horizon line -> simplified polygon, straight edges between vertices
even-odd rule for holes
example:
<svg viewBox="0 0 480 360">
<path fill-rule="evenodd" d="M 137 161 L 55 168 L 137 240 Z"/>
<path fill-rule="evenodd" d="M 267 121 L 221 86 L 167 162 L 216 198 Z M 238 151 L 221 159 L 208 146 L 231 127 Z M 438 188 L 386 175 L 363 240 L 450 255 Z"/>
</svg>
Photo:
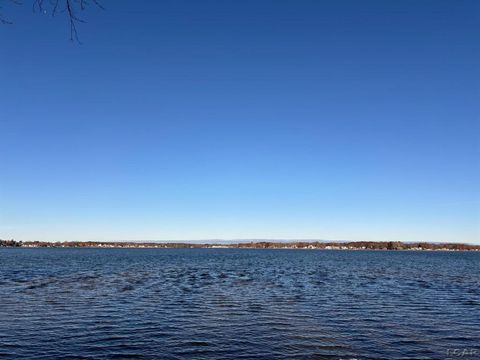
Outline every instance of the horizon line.
<svg viewBox="0 0 480 360">
<path fill-rule="evenodd" d="M 125 239 L 113 240 L 16 240 L 13 238 L 7 240 L 12 240 L 26 242 L 48 242 L 52 243 L 73 242 L 95 242 L 100 243 L 104 242 L 121 243 L 188 243 L 208 244 L 231 243 L 231 244 L 249 242 L 271 242 L 275 243 L 292 242 L 321 242 L 325 243 L 332 242 L 338 242 L 342 243 L 353 242 L 392 242 L 415 243 L 446 244 L 454 244 L 477 245 L 475 242 L 458 242 L 418 240 L 360 240 L 338 239 L 339 240 L 329 239 L 303 238 L 293 238 L 289 239 L 285 238 L 242 238 L 224 239 L 220 238 L 198 239 L 188 239 L 184 240 L 176 239 L 139 239 L 129 240 Z"/>
</svg>

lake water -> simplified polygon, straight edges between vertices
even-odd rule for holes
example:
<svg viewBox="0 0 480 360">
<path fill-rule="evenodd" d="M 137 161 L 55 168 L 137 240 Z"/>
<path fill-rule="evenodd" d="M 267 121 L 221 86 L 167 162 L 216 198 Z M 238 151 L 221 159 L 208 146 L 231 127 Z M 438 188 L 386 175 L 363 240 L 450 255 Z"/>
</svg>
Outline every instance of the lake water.
<svg viewBox="0 0 480 360">
<path fill-rule="evenodd" d="M 124 358 L 173 359 L 458 359 L 460 350 L 472 359 L 480 358 L 480 253 L 454 252 L 332 251 L 304 250 L 180 249 L 26 249 L 2 248 L 0 252 L 0 358 L 13 359 L 103 359 Z"/>
</svg>

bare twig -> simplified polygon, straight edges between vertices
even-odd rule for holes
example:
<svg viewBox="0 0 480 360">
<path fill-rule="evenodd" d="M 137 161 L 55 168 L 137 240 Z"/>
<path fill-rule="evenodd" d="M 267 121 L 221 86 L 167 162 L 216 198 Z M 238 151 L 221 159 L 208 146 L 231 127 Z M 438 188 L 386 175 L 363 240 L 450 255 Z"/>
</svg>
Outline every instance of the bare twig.
<svg viewBox="0 0 480 360">
<path fill-rule="evenodd" d="M 79 23 L 86 23 L 83 19 L 78 16 L 78 12 L 86 10 L 91 3 L 100 9 L 105 10 L 101 3 L 97 0 L 33 0 L 32 7 L 33 12 L 48 13 L 55 17 L 59 13 L 66 13 L 70 28 L 70 40 L 80 44 L 77 27 Z M 0 5 L 0 24 L 11 24 L 11 22 L 3 17 L 1 11 L 2 7 Z M 11 2 L 17 4 L 21 4 L 20 0 L 8 0 Z"/>
<path fill-rule="evenodd" d="M 53 3 L 52 16 L 53 18 L 56 14 L 58 9 L 59 4 L 59 0 L 57 0 Z"/>
<path fill-rule="evenodd" d="M 3 17 L 2 11 L 1 11 L 3 7 L 1 5 L 0 7 L 0 23 L 3 24 L 12 24 L 12 22 Z M 9 2 L 10 2 L 17 5 L 21 5 L 21 2 L 18 0 L 9 0 Z"/>
</svg>

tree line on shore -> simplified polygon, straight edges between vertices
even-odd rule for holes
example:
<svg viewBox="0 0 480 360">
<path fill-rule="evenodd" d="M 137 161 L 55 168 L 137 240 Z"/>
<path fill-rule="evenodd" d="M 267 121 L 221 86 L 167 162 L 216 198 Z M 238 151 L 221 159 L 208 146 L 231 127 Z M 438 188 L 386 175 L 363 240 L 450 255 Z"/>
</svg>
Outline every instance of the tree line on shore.
<svg viewBox="0 0 480 360">
<path fill-rule="evenodd" d="M 257 241 L 237 243 L 233 244 L 200 243 L 162 242 L 99 242 L 89 241 L 83 242 L 77 241 L 55 242 L 29 241 L 24 242 L 12 240 L 0 240 L 0 247 L 109 247 L 132 248 L 210 248 L 214 247 L 235 248 L 294 249 L 341 249 L 364 250 L 435 250 L 480 251 L 480 245 L 476 245 L 457 243 L 436 243 L 422 242 L 408 243 L 396 241 L 381 242 L 375 241 L 329 242 L 322 242 L 318 241 L 312 242 L 301 241 L 289 242 L 261 241 Z"/>
</svg>

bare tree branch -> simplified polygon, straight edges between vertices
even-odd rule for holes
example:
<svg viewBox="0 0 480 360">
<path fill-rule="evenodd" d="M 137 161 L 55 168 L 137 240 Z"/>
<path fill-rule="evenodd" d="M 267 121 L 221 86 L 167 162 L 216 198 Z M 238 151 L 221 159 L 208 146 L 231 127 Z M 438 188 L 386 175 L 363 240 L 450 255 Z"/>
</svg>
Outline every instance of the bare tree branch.
<svg viewBox="0 0 480 360">
<path fill-rule="evenodd" d="M 3 14 L 1 10 L 4 8 L 0 5 L 0 23 L 3 24 L 12 24 L 12 22 L 3 17 Z M 17 5 L 21 5 L 21 2 L 17 0 L 9 0 L 9 2 Z"/>
<path fill-rule="evenodd" d="M 78 34 L 78 24 L 86 22 L 82 18 L 78 16 L 78 13 L 84 11 L 92 4 L 102 10 L 106 10 L 98 0 L 91 0 L 91 2 L 87 0 L 33 0 L 32 7 L 32 12 L 50 13 L 53 17 L 60 13 L 65 13 L 67 17 L 70 28 L 70 41 L 81 44 Z M 11 24 L 11 22 L 2 16 L 2 8 L 0 5 L 0 24 Z M 20 0 L 7 0 L 16 4 L 21 5 Z"/>
</svg>

